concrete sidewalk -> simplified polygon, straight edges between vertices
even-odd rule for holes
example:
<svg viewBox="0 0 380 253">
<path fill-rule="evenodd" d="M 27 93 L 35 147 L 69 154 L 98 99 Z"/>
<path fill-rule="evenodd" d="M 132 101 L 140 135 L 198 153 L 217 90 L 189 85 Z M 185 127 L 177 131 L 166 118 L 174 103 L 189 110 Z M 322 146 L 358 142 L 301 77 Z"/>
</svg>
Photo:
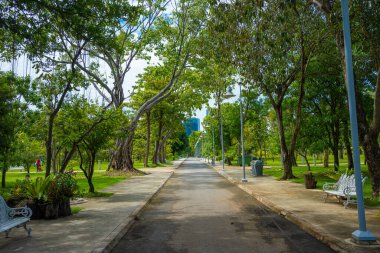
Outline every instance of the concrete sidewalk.
<svg viewBox="0 0 380 253">
<path fill-rule="evenodd" d="M 140 176 L 125 180 L 110 187 L 104 190 L 106 192 L 112 192 L 115 194 L 108 198 L 103 198 L 89 199 L 88 202 L 78 205 L 79 206 L 85 208 L 77 214 L 67 217 L 54 220 L 33 220 L 27 224 L 32 228 L 32 237 L 28 238 L 24 229 L 20 228 L 12 229 L 8 238 L 1 237 L 0 242 L 0 251 L 5 253 L 16 252 L 40 253 L 45 252 L 63 253 L 72 252 L 109 252 L 125 233 L 145 206 L 165 184 L 172 174 L 174 170 L 180 166 L 184 160 L 180 161 L 176 161 L 172 167 L 167 167 L 155 168 L 144 170 L 152 174 L 144 176 Z"/>
<path fill-rule="evenodd" d="M 304 185 L 286 181 L 278 181 L 272 177 L 265 175 L 265 168 L 263 177 L 252 177 L 250 167 L 246 167 L 246 173 L 247 183 L 242 183 L 243 172 L 241 167 L 224 166 L 226 170 L 222 171 L 221 166 L 214 167 L 216 171 L 274 211 L 280 214 L 320 240 L 328 245 L 337 252 L 362 253 L 380 253 L 380 245 L 358 245 L 351 242 L 351 233 L 358 229 L 357 207 L 352 205 L 346 210 L 341 203 L 339 204 L 336 198 L 329 198 L 326 204 L 322 199 L 324 195 L 321 190 L 313 189 L 305 189 Z M 366 208 L 367 229 L 380 239 L 380 217 L 378 216 L 380 208 Z"/>
</svg>

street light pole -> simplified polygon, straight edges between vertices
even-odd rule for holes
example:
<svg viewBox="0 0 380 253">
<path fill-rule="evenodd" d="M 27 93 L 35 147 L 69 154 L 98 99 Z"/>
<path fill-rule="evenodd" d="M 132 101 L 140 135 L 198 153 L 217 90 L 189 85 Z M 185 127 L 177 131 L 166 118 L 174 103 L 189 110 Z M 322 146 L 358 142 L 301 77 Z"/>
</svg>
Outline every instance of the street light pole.
<svg viewBox="0 0 380 253">
<path fill-rule="evenodd" d="M 239 96 L 240 106 L 240 114 L 241 132 L 241 154 L 243 170 L 243 178 L 240 180 L 243 182 L 247 182 L 245 170 L 245 160 L 244 143 L 244 123 L 243 114 L 242 103 L 241 86 L 241 82 L 239 82 L 239 88 L 240 92 Z"/>
<path fill-rule="evenodd" d="M 212 166 L 215 166 L 215 144 L 214 131 L 214 127 L 212 123 L 212 147 L 213 151 L 212 158 Z"/>
<path fill-rule="evenodd" d="M 341 2 L 343 25 L 346 64 L 347 84 L 346 82 L 347 87 L 350 117 L 351 131 L 351 135 L 353 151 L 354 168 L 357 199 L 358 220 L 359 224 L 359 229 L 352 233 L 352 237 L 359 242 L 376 242 L 376 238 L 371 232 L 367 231 L 366 225 L 364 203 L 361 175 L 360 158 L 359 143 L 357 119 L 356 108 L 356 102 L 354 85 L 354 81 L 352 61 L 351 36 L 349 18 L 348 0 L 342 0 Z"/>
<path fill-rule="evenodd" d="M 221 141 L 222 157 L 222 169 L 224 172 L 224 144 L 223 129 L 222 118 L 222 114 L 221 109 L 219 113 L 220 121 L 220 125 L 221 137 L 220 135 Z M 219 103 L 219 107 L 220 109 L 220 105 Z"/>
<path fill-rule="evenodd" d="M 223 122 L 221 108 L 221 102 L 218 98 L 218 109 L 219 113 L 220 129 L 221 134 L 220 135 L 221 142 L 222 154 L 222 169 L 224 172 L 224 145 L 223 128 Z M 235 96 L 234 94 L 229 91 L 229 92 L 222 94 L 222 98 L 219 99 L 221 99 L 225 98 L 228 99 Z"/>
</svg>

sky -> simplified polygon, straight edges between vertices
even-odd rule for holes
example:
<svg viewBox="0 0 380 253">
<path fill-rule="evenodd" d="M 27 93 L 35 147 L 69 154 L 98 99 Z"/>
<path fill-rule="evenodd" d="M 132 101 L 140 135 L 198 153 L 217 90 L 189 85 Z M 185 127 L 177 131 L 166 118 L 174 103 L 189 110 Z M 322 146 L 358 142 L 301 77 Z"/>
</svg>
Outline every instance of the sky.
<svg viewBox="0 0 380 253">
<path fill-rule="evenodd" d="M 138 74 L 144 73 L 144 68 L 150 65 L 157 63 L 158 59 L 152 56 L 151 64 L 144 60 L 134 60 L 129 71 L 126 76 L 125 81 L 124 87 L 126 91 L 126 94 L 129 94 L 133 87 L 136 83 L 138 79 Z M 18 75 L 23 76 L 29 74 L 33 77 L 38 76 L 35 72 L 31 67 L 30 61 L 26 60 L 24 56 L 22 56 L 14 62 L 14 66 L 15 70 Z M 206 105 L 200 110 L 195 110 L 193 117 L 199 118 L 201 123 L 206 115 Z M 100 98 L 100 95 L 93 89 L 83 90 L 83 93 L 88 96 L 94 98 Z M 0 62 L 0 71 L 12 71 L 12 64 L 8 63 Z M 237 88 L 233 89 L 234 97 L 227 100 L 229 102 L 235 101 L 238 97 L 239 92 Z M 108 67 L 104 64 L 100 63 L 100 67 L 107 72 Z M 208 103 L 209 106 L 214 106 L 214 99 L 210 99 Z M 200 130 L 203 130 L 202 123 Z"/>
</svg>

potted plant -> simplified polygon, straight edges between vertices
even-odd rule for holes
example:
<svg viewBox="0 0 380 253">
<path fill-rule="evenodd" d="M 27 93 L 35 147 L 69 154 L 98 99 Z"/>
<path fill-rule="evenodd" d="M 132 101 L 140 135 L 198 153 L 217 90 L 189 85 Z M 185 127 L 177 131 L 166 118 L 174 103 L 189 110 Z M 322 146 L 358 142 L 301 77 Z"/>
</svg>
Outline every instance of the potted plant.
<svg viewBox="0 0 380 253">
<path fill-rule="evenodd" d="M 39 219 L 43 218 L 48 219 L 54 219 L 63 216 L 71 215 L 70 198 L 73 197 L 78 188 L 76 181 L 73 177 L 71 172 L 66 173 L 55 175 L 51 175 L 45 178 L 38 177 L 34 180 L 18 180 L 12 192 L 12 201 L 18 202 L 26 200 L 28 205 L 33 210 L 32 219 Z"/>
</svg>

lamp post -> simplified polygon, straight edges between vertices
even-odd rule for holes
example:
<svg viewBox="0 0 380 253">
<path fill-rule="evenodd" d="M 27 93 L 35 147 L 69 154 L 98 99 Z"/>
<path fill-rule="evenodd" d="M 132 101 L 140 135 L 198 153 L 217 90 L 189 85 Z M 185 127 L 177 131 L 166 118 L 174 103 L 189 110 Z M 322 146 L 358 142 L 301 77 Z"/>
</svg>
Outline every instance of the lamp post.
<svg viewBox="0 0 380 253">
<path fill-rule="evenodd" d="M 218 100 L 219 119 L 220 123 L 220 137 L 221 141 L 222 157 L 222 169 L 224 172 L 224 146 L 223 129 L 223 122 L 221 108 L 220 108 L 222 101 Z M 235 96 L 232 92 L 228 91 L 228 92 L 222 95 L 224 99 L 228 99 L 233 97 Z"/>
<path fill-rule="evenodd" d="M 246 180 L 245 166 L 245 162 L 244 145 L 244 123 L 243 114 L 242 103 L 241 86 L 241 82 L 239 82 L 239 90 L 240 92 L 239 97 L 240 111 L 240 115 L 241 133 L 241 154 L 243 170 L 243 177 L 241 180 L 241 182 L 248 182 L 247 178 Z"/>
<path fill-rule="evenodd" d="M 211 132 L 212 144 L 212 148 L 211 165 L 214 166 L 215 166 L 215 147 L 214 130 L 214 126 L 212 120 L 211 120 L 210 125 L 207 125 L 203 126 L 207 129 L 210 129 L 211 126 Z M 206 116 L 208 116 L 208 112 L 206 112 Z M 212 113 L 211 115 L 211 119 L 212 119 Z"/>
<path fill-rule="evenodd" d="M 353 151 L 354 168 L 355 178 L 355 182 L 357 198 L 357 203 L 358 217 L 359 229 L 352 233 L 352 237 L 359 242 L 367 242 L 369 243 L 376 242 L 376 238 L 371 232 L 367 231 L 366 225 L 363 192 L 361 178 L 360 156 L 359 145 L 358 130 L 356 110 L 356 102 L 354 84 L 354 80 L 352 62 L 351 36 L 349 18 L 348 0 L 342 0 L 341 2 L 343 25 L 344 38 L 345 52 L 346 68 L 347 78 L 347 87 L 349 106 L 350 115 L 351 131 L 351 135 Z"/>
<path fill-rule="evenodd" d="M 213 149 L 212 158 L 212 163 L 211 161 L 212 166 L 215 166 L 215 144 L 214 131 L 214 127 L 212 124 L 212 151 Z"/>
</svg>

